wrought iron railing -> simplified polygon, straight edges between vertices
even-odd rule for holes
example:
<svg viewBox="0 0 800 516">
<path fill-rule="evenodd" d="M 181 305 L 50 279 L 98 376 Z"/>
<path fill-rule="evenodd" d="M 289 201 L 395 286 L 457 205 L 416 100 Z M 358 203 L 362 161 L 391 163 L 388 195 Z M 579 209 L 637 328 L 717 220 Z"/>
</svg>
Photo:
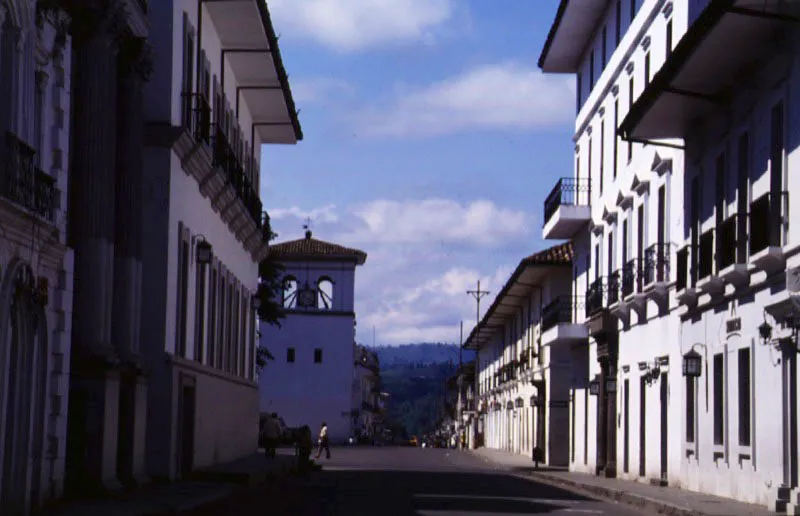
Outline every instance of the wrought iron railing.
<svg viewBox="0 0 800 516">
<path fill-rule="evenodd" d="M 37 167 L 35 161 L 36 151 L 29 145 L 12 132 L 6 132 L 6 161 L 0 186 L 0 195 L 12 202 L 28 210 L 49 221 L 54 221 L 57 189 L 55 188 L 56 180 Z"/>
<path fill-rule="evenodd" d="M 260 229 L 262 226 L 262 204 L 258 194 L 252 186 L 245 173 L 244 167 L 233 148 L 230 144 L 223 130 L 217 126 L 214 126 L 213 157 L 213 165 L 221 168 L 228 182 L 234 187 L 236 194 L 243 203 L 249 215 Z"/>
<path fill-rule="evenodd" d="M 640 276 L 639 272 L 640 266 L 640 261 L 638 258 L 634 258 L 625 263 L 622 268 L 621 289 L 622 297 L 624 299 L 633 294 L 637 289 L 637 280 Z"/>
<path fill-rule="evenodd" d="M 737 215 L 732 215 L 721 223 L 716 229 L 717 238 L 716 241 L 716 257 L 718 270 L 722 270 L 736 262 L 737 240 Z"/>
<path fill-rule="evenodd" d="M 690 248 L 687 246 L 676 252 L 676 290 L 680 291 L 686 288 L 689 275 L 689 254 Z"/>
<path fill-rule="evenodd" d="M 590 181 L 585 178 L 561 178 L 557 183 L 546 199 L 544 206 L 544 223 L 546 224 L 555 213 L 561 205 L 589 205 L 590 201 L 591 188 Z"/>
<path fill-rule="evenodd" d="M 604 307 L 603 301 L 604 287 L 602 278 L 599 278 L 589 285 L 586 295 L 586 316 L 590 317 L 601 311 Z"/>
<path fill-rule="evenodd" d="M 190 93 L 186 92 L 182 94 L 182 106 L 181 121 L 184 127 L 191 135 L 195 142 L 209 144 L 211 143 L 212 128 L 211 119 L 211 108 L 204 96 L 198 93 Z"/>
<path fill-rule="evenodd" d="M 644 281 L 644 285 L 649 285 L 655 282 L 665 282 L 669 281 L 670 273 L 670 253 L 671 249 L 669 243 L 656 243 L 647 248 L 643 265 Z"/>
<path fill-rule="evenodd" d="M 584 301 L 576 296 L 565 295 L 563 296 L 558 296 L 545 306 L 542 311 L 542 319 L 541 328 L 542 332 L 546 331 L 561 323 L 571 323 L 576 321 L 577 310 Z"/>
<path fill-rule="evenodd" d="M 608 305 L 610 306 L 619 302 L 620 300 L 620 271 L 616 271 L 608 276 L 607 281 L 607 295 Z"/>
<path fill-rule="evenodd" d="M 749 230 L 750 248 L 750 255 L 754 254 L 770 246 L 779 247 L 782 243 L 784 204 L 788 205 L 788 192 L 781 192 L 775 193 L 771 192 L 763 195 L 750 204 L 750 226 Z"/>
<path fill-rule="evenodd" d="M 714 230 L 710 229 L 700 236 L 698 247 L 698 279 L 702 279 L 712 274 L 714 261 L 713 257 L 714 249 Z"/>
</svg>

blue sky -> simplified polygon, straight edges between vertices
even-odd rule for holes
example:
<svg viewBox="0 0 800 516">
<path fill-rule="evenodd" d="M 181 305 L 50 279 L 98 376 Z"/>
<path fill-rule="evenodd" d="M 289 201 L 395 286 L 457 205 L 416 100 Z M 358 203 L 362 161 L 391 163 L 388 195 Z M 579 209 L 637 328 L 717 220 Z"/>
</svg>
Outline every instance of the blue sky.
<svg viewBox="0 0 800 516">
<path fill-rule="evenodd" d="M 521 258 L 548 245 L 541 237 L 543 201 L 559 177 L 571 175 L 574 119 L 574 79 L 570 76 L 543 76 L 535 65 L 559 2 L 553 0 L 268 0 L 306 138 L 296 146 L 267 146 L 262 153 L 262 197 L 281 241 L 301 237 L 304 218 L 311 217 L 314 237 L 366 250 L 369 259 L 357 272 L 358 341 L 371 344 L 374 325 L 379 346 L 424 341 L 457 341 L 459 321 L 464 319 L 465 335 L 475 323 L 475 303 L 465 292 L 479 280 L 493 293 L 482 301 L 483 312 Z"/>
</svg>

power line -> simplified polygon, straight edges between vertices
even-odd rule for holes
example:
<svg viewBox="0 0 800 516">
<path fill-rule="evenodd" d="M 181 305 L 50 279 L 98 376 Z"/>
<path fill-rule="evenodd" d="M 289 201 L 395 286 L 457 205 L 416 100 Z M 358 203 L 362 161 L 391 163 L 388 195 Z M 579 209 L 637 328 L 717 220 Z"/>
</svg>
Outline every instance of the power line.
<svg viewBox="0 0 800 516">
<path fill-rule="evenodd" d="M 467 294 L 471 295 L 475 298 L 477 303 L 476 312 L 476 325 L 480 324 L 480 302 L 482 298 L 490 293 L 489 291 L 482 291 L 480 285 L 480 279 L 477 282 L 477 290 L 468 290 Z"/>
</svg>

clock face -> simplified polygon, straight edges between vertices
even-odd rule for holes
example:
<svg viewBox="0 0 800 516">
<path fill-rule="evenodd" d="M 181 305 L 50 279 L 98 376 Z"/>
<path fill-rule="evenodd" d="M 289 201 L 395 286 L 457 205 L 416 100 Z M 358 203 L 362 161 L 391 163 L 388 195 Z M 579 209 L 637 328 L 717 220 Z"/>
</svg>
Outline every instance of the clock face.
<svg viewBox="0 0 800 516">
<path fill-rule="evenodd" d="M 316 294 L 314 289 L 306 287 L 302 289 L 298 292 L 297 300 L 299 306 L 305 308 L 315 307 L 315 302 Z"/>
</svg>

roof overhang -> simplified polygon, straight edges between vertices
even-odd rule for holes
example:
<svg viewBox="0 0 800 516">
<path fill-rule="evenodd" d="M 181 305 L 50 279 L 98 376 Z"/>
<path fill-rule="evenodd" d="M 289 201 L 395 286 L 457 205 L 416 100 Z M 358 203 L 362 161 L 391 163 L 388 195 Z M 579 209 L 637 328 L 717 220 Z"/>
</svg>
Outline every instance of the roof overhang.
<svg viewBox="0 0 800 516">
<path fill-rule="evenodd" d="M 561 0 L 555 19 L 551 27 L 537 64 L 545 73 L 576 73 L 585 50 L 609 4 L 609 0 Z"/>
<path fill-rule="evenodd" d="M 762 65 L 764 58 L 779 54 L 781 29 L 800 22 L 798 14 L 800 5 L 779 0 L 712 0 L 689 28 L 669 58 L 634 104 L 618 128 L 621 138 L 633 141 L 643 141 L 686 137 L 687 133 L 702 119 L 728 101 L 730 91 L 748 82 L 747 75 L 752 68 Z"/>
<path fill-rule="evenodd" d="M 540 287 L 544 279 L 553 267 L 567 267 L 572 266 L 567 264 L 549 264 L 533 263 L 523 260 L 498 294 L 478 325 L 475 326 L 463 345 L 464 349 L 478 350 L 491 341 L 497 333 L 503 331 L 508 320 L 516 316 L 534 290 Z"/>
<path fill-rule="evenodd" d="M 221 50 L 236 78 L 238 86 L 235 93 L 237 117 L 241 100 L 246 103 L 252 118 L 251 134 L 259 136 L 262 143 L 283 144 L 295 144 L 304 138 L 287 76 L 282 60 L 277 38 L 265 0 L 201 0 L 205 6 L 220 40 Z"/>
</svg>

